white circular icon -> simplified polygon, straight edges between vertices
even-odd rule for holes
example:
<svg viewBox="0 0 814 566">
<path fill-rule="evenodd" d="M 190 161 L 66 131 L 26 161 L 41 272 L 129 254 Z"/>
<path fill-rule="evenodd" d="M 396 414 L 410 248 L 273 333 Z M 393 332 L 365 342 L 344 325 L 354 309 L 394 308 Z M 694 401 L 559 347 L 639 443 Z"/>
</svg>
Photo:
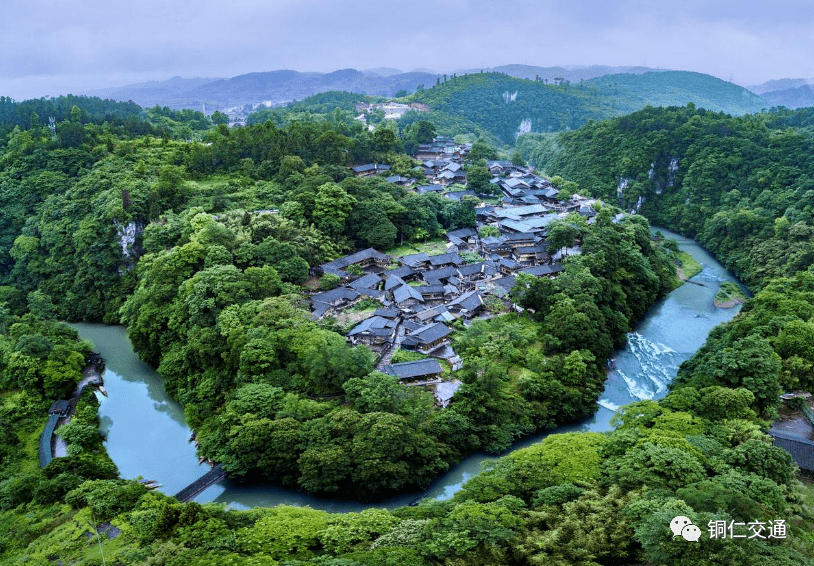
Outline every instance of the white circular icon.
<svg viewBox="0 0 814 566">
<path fill-rule="evenodd" d="M 673 533 L 674 537 L 678 536 L 682 536 L 685 540 L 694 542 L 699 540 L 701 535 L 701 531 L 697 526 L 693 525 L 691 520 L 685 516 L 676 516 L 670 523 L 670 528 Z"/>
<path fill-rule="evenodd" d="M 701 530 L 696 526 L 692 524 L 685 526 L 681 532 L 681 535 L 685 540 L 695 542 L 699 540 L 701 535 Z"/>
<path fill-rule="evenodd" d="M 674 536 L 679 536 L 684 528 L 685 527 L 692 524 L 692 521 L 688 517 L 684 516 L 676 516 L 670 523 L 670 528 Z"/>
</svg>

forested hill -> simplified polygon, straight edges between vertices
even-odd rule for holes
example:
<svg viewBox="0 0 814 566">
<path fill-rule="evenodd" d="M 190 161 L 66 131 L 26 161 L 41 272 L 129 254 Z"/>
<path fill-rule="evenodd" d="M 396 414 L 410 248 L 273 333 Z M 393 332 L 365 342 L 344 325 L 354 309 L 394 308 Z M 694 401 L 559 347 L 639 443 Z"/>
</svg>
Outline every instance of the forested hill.
<svg viewBox="0 0 814 566">
<path fill-rule="evenodd" d="M 396 132 L 389 123 L 373 131 L 339 111 L 334 119 L 230 128 L 205 122 L 195 113 L 156 108 L 145 113 L 162 128 L 155 136 L 85 120 L 78 105 L 55 127 L 16 127 L 0 136 L 0 566 L 30 564 L 181 566 L 224 564 L 239 566 L 610 566 L 624 564 L 814 566 L 814 518 L 791 457 L 762 432 L 776 408 L 781 387 L 814 387 L 814 273 L 772 282 L 683 369 L 679 387 L 660 402 L 644 401 L 619 409 L 614 432 L 558 434 L 502 459 L 447 501 L 425 500 L 415 507 L 342 514 L 285 506 L 238 511 L 216 504 L 181 503 L 132 480 L 122 480 L 100 439 L 96 398 L 87 390 L 69 424 L 57 429 L 67 453 L 40 469 L 36 448 L 52 401 L 75 390 L 91 346 L 57 319 L 123 322 L 142 358 L 157 364 L 167 390 L 181 402 L 202 451 L 238 478 L 263 479 L 332 496 L 367 496 L 423 486 L 471 450 L 503 451 L 519 435 L 582 419 L 595 409 L 608 358 L 673 278 L 671 243 L 654 240 L 642 215 L 628 215 L 615 222 L 616 209 L 597 202 L 594 223 L 575 213 L 549 226 L 549 245 L 580 241 L 582 254 L 568 256 L 557 279 L 520 275 L 509 299 L 526 309 L 456 327 L 453 340 L 464 365 L 455 375 L 462 383 L 449 407 L 436 409 L 430 393 L 374 371 L 371 350 L 347 345 L 340 319 L 312 320 L 301 283 L 322 286 L 331 279 L 309 280 L 310 268 L 355 249 L 410 244 L 476 223 L 473 202 L 413 192 L 379 177 L 353 178 L 347 163 L 389 163 L 395 175 L 422 176 L 401 148 L 433 133 L 431 124 Z M 793 164 L 790 154 L 812 156 L 806 130 L 812 115 L 788 112 L 736 120 L 688 108 L 650 111 L 588 128 L 605 146 L 575 135 L 562 143 L 582 142 L 594 153 L 578 155 L 597 179 L 642 142 L 693 163 L 683 180 L 724 169 L 723 160 L 737 153 L 742 170 L 766 169 L 749 181 L 768 185 L 754 203 L 767 208 L 795 197 L 809 168 Z M 786 247 L 811 241 L 806 209 L 797 204 L 770 228 Z M 698 545 L 677 539 L 668 527 L 678 514 L 705 530 Z M 736 176 L 713 187 L 692 214 L 716 214 L 712 204 Z M 717 154 L 693 161 L 678 132 L 684 131 L 700 152 L 724 142 Z M 709 525 L 733 525 L 740 539 L 706 539 Z M 635 163 L 620 161 L 631 176 L 650 161 L 647 154 Z M 745 538 L 751 521 L 762 521 L 762 538 Z M 742 193 L 746 220 L 758 215 Z M 755 258 L 756 266 L 773 265 L 773 256 Z M 613 158 L 603 166 L 595 157 L 604 151 Z"/>
<path fill-rule="evenodd" d="M 756 288 L 770 278 L 790 275 L 814 263 L 814 228 L 811 205 L 814 200 L 814 113 L 811 109 L 775 111 L 740 117 L 708 112 L 690 105 L 680 108 L 649 108 L 627 116 L 589 124 L 578 130 L 551 135 L 522 136 L 517 146 L 525 158 L 547 172 L 575 180 L 581 188 L 626 207 L 638 209 L 655 223 L 696 238 L 743 281 Z"/>
<path fill-rule="evenodd" d="M 624 113 L 632 112 L 643 108 L 648 105 L 656 107 L 661 106 L 683 106 L 692 101 L 697 107 L 713 111 L 722 111 L 729 114 L 738 115 L 758 112 L 771 106 L 761 97 L 740 86 L 705 74 L 683 71 L 665 71 L 656 73 L 608 75 L 589 80 L 589 84 L 597 86 L 606 96 L 614 98 L 619 109 Z"/>
<path fill-rule="evenodd" d="M 578 83 L 559 82 L 555 84 L 519 79 L 497 73 L 482 73 L 451 77 L 432 88 L 417 91 L 409 100 L 428 103 L 432 110 L 429 118 L 443 132 L 452 135 L 486 130 L 506 144 L 512 145 L 520 132 L 545 132 L 575 129 L 590 121 L 616 116 L 651 106 L 683 105 L 692 101 L 699 107 L 735 114 L 758 112 L 768 106 L 760 97 L 743 88 L 707 75 L 680 71 L 653 73 L 610 75 Z"/>
<path fill-rule="evenodd" d="M 5 96 L 0 96 L 0 132 L 5 133 L 17 126 L 26 129 L 48 123 L 48 119 L 52 117 L 58 122 L 72 119 L 71 110 L 75 107 L 80 110 L 80 115 L 75 117 L 85 123 L 92 122 L 101 124 L 102 122 L 117 123 L 127 122 L 131 124 L 138 122 L 143 112 L 141 107 L 132 102 L 119 102 L 92 97 L 68 95 L 55 98 L 45 98 L 28 100 L 19 102 Z"/>
</svg>

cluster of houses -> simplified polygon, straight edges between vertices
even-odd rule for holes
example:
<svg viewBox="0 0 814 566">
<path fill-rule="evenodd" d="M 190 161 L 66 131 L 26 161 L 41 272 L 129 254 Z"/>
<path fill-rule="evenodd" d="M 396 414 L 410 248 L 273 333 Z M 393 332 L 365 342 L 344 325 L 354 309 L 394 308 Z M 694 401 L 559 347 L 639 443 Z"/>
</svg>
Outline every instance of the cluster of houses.
<svg viewBox="0 0 814 566">
<path fill-rule="evenodd" d="M 488 295 L 503 298 L 514 284 L 515 275 L 522 272 L 540 276 L 555 277 L 563 268 L 546 249 L 543 232 L 522 233 L 506 231 L 497 236 L 481 238 L 477 229 L 473 227 L 447 232 L 447 252 L 436 255 L 419 253 L 393 258 L 372 247 L 321 265 L 315 270 L 318 275 L 330 273 L 340 277 L 340 287 L 313 294 L 311 298 L 314 319 L 337 315 L 364 299 L 377 301 L 381 306 L 347 332 L 347 340 L 354 345 L 365 344 L 380 356 L 379 369 L 396 376 L 406 385 L 433 386 L 439 406 L 447 406 L 456 388 L 441 378 L 442 371 L 437 359 L 448 360 L 453 370 L 459 368 L 461 360 L 450 346 L 451 323 L 460 320 L 466 321 L 479 316 L 490 316 L 485 307 Z M 419 362 L 389 363 L 393 353 L 400 348 L 431 357 Z M 471 260 L 476 253 L 481 260 L 467 263 L 462 257 L 463 252 Z"/>
<path fill-rule="evenodd" d="M 380 356 L 379 369 L 397 377 L 406 385 L 433 385 L 439 406 L 447 406 L 456 388 L 456 382 L 445 381 L 438 359 L 448 360 L 454 371 L 461 363 L 450 346 L 451 322 L 489 315 L 484 307 L 489 295 L 503 300 L 515 283 L 517 274 L 524 273 L 540 277 L 556 277 L 564 268 L 560 260 L 567 255 L 580 254 L 579 246 L 553 250 L 545 243 L 550 223 L 571 213 L 578 213 L 592 223 L 596 214 L 592 200 L 576 195 L 561 201 L 558 189 L 526 168 L 507 161 L 488 161 L 487 166 L 502 196 L 498 205 L 481 204 L 475 208 L 476 226 L 447 232 L 446 253 L 432 256 L 420 253 L 394 258 L 371 248 L 324 264 L 315 270 L 317 274 L 332 273 L 340 277 L 341 287 L 311 295 L 314 318 L 336 315 L 363 299 L 376 299 L 382 306 L 348 332 L 347 340 L 354 345 L 366 344 Z M 450 138 L 438 137 L 430 144 L 422 144 L 417 152 L 429 184 L 412 187 L 418 193 L 436 192 L 447 198 L 459 200 L 467 196 L 478 197 L 472 190 L 448 191 L 450 184 L 467 185 L 462 161 L 472 146 L 457 144 Z M 413 351 L 431 357 L 415 362 L 389 363 L 393 352 L 399 349 Z M 357 175 L 388 173 L 387 166 L 370 164 L 353 168 Z M 410 186 L 413 180 L 394 176 L 387 181 Z M 476 253 L 479 261 L 471 262 Z"/>
<path fill-rule="evenodd" d="M 393 101 L 388 101 L 383 103 L 374 103 L 370 104 L 362 102 L 355 105 L 355 112 L 359 115 L 355 118 L 365 123 L 365 115 L 372 111 L 379 110 L 384 112 L 384 119 L 389 120 L 397 120 L 409 111 L 429 112 L 430 108 L 428 104 L 420 102 L 415 102 L 408 104 L 400 103 Z"/>
</svg>

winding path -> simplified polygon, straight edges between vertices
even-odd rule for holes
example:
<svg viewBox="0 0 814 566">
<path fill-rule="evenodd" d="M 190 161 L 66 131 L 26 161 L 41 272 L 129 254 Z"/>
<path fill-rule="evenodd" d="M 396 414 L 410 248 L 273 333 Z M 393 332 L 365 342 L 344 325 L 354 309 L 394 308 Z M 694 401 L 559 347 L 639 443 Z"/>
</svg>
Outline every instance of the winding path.
<svg viewBox="0 0 814 566">
<path fill-rule="evenodd" d="M 55 430 L 63 418 L 67 423 L 75 409 L 76 405 L 86 386 L 101 386 L 103 382 L 101 375 L 104 370 L 104 361 L 98 354 L 92 353 L 91 360 L 83 372 L 84 378 L 78 383 L 77 388 L 71 397 L 67 400 L 68 408 L 66 413 L 49 412 L 49 418 L 40 437 L 39 444 L 39 459 L 41 467 L 46 467 L 54 458 L 53 440 Z"/>
</svg>

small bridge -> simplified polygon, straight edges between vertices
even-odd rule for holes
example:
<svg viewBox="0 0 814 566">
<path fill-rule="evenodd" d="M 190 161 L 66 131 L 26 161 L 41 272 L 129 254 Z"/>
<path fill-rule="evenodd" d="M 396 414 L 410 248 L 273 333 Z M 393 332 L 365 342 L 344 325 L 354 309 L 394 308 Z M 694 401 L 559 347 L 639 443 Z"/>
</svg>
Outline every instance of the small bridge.
<svg viewBox="0 0 814 566">
<path fill-rule="evenodd" d="M 184 503 L 189 501 L 212 485 L 221 481 L 226 478 L 226 472 L 223 471 L 220 464 L 215 464 L 210 471 L 205 474 L 177 493 L 175 496 L 180 502 Z"/>
<path fill-rule="evenodd" d="M 40 437 L 39 444 L 39 459 L 41 467 L 46 467 L 53 460 L 52 443 L 52 437 L 59 420 L 62 417 L 58 414 L 50 414 L 43 432 Z"/>
</svg>

